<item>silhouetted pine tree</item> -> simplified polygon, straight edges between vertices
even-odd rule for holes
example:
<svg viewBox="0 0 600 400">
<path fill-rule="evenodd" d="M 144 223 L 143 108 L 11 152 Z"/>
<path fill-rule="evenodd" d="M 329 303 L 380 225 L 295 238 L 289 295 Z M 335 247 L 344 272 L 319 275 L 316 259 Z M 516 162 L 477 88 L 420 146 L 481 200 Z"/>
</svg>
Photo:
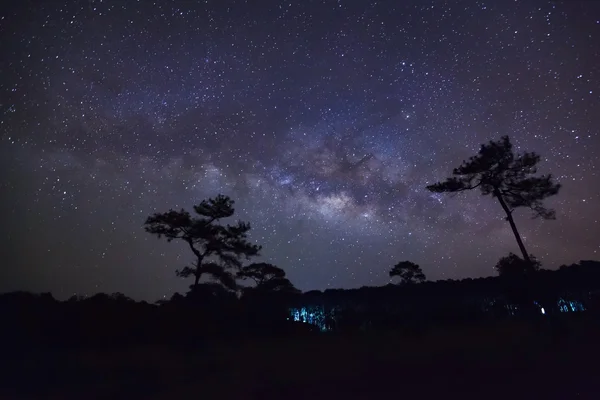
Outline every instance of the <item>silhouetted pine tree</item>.
<svg viewBox="0 0 600 400">
<path fill-rule="evenodd" d="M 169 242 L 175 239 L 181 240 L 187 243 L 196 258 L 194 265 L 176 271 L 177 275 L 184 277 L 195 276 L 193 288 L 197 288 L 201 277 L 205 275 L 209 275 L 224 286 L 232 289 L 236 287 L 235 276 L 227 270 L 233 268 L 237 269 L 241 268 L 241 257 L 249 258 L 258 255 L 261 247 L 250 243 L 247 239 L 247 234 L 250 229 L 250 224 L 240 221 L 235 225 L 220 225 L 220 220 L 230 217 L 234 214 L 234 201 L 227 196 L 219 195 L 217 197 L 208 199 L 193 207 L 195 212 L 198 216 L 192 217 L 189 212 L 182 209 L 178 211 L 170 210 L 164 213 L 156 213 L 148 217 L 145 223 L 145 231 L 160 237 L 165 237 Z"/>
<path fill-rule="evenodd" d="M 524 245 L 513 218 L 513 211 L 520 207 L 529 207 L 533 212 L 533 218 L 540 217 L 544 219 L 556 219 L 554 210 L 545 208 L 542 203 L 543 200 L 558 193 L 561 185 L 553 182 L 551 175 L 533 176 L 537 171 L 537 165 L 540 160 L 540 156 L 533 152 L 525 152 L 519 155 L 515 155 L 508 136 L 504 136 L 498 141 L 491 141 L 487 144 L 482 145 L 477 155 L 472 157 L 453 170 L 453 177 L 447 178 L 446 181 L 427 186 L 428 190 L 439 193 L 446 192 L 454 193 L 479 188 L 483 195 L 491 195 L 497 199 L 505 212 L 524 259 L 530 264 L 533 262 Z"/>
</svg>

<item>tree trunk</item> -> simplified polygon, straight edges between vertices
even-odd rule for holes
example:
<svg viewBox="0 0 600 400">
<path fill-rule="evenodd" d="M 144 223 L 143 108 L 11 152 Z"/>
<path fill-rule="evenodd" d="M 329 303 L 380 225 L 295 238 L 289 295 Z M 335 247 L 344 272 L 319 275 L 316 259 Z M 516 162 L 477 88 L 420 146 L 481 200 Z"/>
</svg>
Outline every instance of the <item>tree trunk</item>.
<svg viewBox="0 0 600 400">
<path fill-rule="evenodd" d="M 515 224 L 511 211 L 504 200 L 500 192 L 496 189 L 494 193 L 501 205 L 507 215 L 507 219 L 511 227 L 519 247 L 523 255 L 523 259 L 530 265 L 532 265 L 532 263 L 528 253 L 527 252 L 523 242 Z"/>
<path fill-rule="evenodd" d="M 203 255 L 195 248 L 193 240 L 189 238 L 185 240 L 196 257 L 197 257 L 196 270 L 194 274 L 195 278 L 193 288 L 196 289 L 199 283 L 199 280 L 201 275 L 200 268 L 202 264 L 203 259 Z"/>
<path fill-rule="evenodd" d="M 201 269 L 204 256 L 199 253 L 197 253 L 197 257 L 196 270 L 194 275 L 195 277 L 194 286 L 193 284 L 193 289 L 197 288 L 199 284 L 199 278 L 200 280 L 202 274 L 202 270 Z"/>
</svg>

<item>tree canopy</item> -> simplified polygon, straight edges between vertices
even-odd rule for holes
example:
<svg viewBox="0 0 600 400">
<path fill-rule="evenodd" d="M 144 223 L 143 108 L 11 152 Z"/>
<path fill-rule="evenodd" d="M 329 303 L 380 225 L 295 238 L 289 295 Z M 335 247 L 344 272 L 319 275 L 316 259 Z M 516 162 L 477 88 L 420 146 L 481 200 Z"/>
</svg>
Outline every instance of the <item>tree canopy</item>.
<svg viewBox="0 0 600 400">
<path fill-rule="evenodd" d="M 398 263 L 390 270 L 389 275 L 391 277 L 398 277 L 401 279 L 400 283 L 403 284 L 423 283 L 426 279 L 425 275 L 418 264 L 416 264 L 410 261 L 403 261 Z"/>
<path fill-rule="evenodd" d="M 255 282 L 254 288 L 258 290 L 267 291 L 281 291 L 296 292 L 297 290 L 286 276 L 285 270 L 268 263 L 254 263 L 244 267 L 237 273 L 237 277 L 241 279 L 249 279 Z"/>
<path fill-rule="evenodd" d="M 531 262 L 528 262 L 511 252 L 508 256 L 502 257 L 495 266 L 495 269 L 501 277 L 521 277 L 530 274 L 539 270 L 541 264 L 532 254 L 530 257 Z"/>
</svg>

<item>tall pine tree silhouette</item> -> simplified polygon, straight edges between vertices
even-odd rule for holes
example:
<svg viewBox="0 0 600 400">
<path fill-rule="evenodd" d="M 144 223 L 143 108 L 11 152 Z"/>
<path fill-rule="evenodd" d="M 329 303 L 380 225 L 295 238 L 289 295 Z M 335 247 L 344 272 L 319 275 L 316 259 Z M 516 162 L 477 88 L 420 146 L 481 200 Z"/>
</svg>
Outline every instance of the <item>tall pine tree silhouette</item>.
<svg viewBox="0 0 600 400">
<path fill-rule="evenodd" d="M 518 155 L 514 154 L 512 145 L 508 136 L 503 136 L 500 140 L 491 142 L 482 145 L 477 155 L 472 157 L 453 170 L 453 177 L 448 177 L 446 181 L 427 186 L 427 189 L 433 192 L 448 192 L 452 193 L 479 188 L 483 195 L 491 195 L 498 200 L 506 215 L 524 259 L 528 264 L 532 264 L 532 260 L 526 249 L 513 218 L 513 213 L 517 208 L 526 207 L 532 210 L 534 218 L 555 219 L 555 211 L 544 207 L 543 200 L 558 193 L 561 187 L 558 183 L 553 182 L 552 175 L 533 176 L 537 171 L 537 165 L 540 160 L 540 156 L 533 152 L 525 152 Z"/>
<path fill-rule="evenodd" d="M 248 259 L 253 256 L 257 256 L 261 247 L 250 243 L 247 239 L 247 234 L 250 229 L 250 224 L 240 221 L 233 225 L 222 225 L 220 220 L 233 216 L 235 211 L 233 200 L 226 196 L 219 195 L 214 198 L 210 198 L 193 207 L 197 216 L 193 216 L 183 209 L 179 211 L 170 210 L 164 213 L 156 213 L 148 217 L 144 225 L 146 231 L 159 237 L 165 237 L 169 242 L 176 239 L 186 242 L 196 258 L 194 265 L 176 271 L 177 275 L 184 277 L 194 276 L 194 282 L 193 289 L 197 287 L 202 276 L 207 275 L 229 288 L 235 288 L 235 276 L 228 269 L 240 269 L 242 257 Z"/>
</svg>

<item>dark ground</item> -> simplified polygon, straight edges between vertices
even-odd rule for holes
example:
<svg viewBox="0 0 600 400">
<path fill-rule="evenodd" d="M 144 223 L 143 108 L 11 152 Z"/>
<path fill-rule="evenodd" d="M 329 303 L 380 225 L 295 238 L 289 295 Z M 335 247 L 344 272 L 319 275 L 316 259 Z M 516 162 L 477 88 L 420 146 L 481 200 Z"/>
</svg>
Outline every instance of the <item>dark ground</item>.
<svg viewBox="0 0 600 400">
<path fill-rule="evenodd" d="M 592 316 L 579 315 L 557 320 L 546 318 L 531 322 L 517 321 L 408 334 L 392 332 L 342 336 L 334 335 L 208 343 L 204 342 L 197 347 L 153 346 L 88 350 L 32 349 L 2 357 L 0 398 L 5 399 L 188 399 L 387 399 L 391 398 L 418 399 L 600 399 L 600 326 Z"/>
</svg>

